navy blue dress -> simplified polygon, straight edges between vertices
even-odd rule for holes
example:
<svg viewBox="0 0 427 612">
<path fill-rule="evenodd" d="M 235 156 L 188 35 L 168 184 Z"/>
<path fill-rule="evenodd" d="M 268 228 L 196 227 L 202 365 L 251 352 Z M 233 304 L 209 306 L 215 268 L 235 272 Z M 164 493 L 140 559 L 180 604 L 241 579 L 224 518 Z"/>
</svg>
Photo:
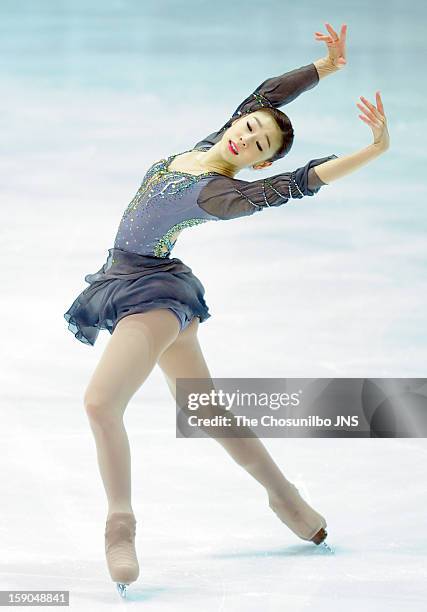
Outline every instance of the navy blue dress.
<svg viewBox="0 0 427 612">
<path fill-rule="evenodd" d="M 127 315 L 157 308 L 169 308 L 177 317 L 182 331 L 196 315 L 202 323 L 211 316 L 204 298 L 205 291 L 201 282 L 181 260 L 169 257 L 178 235 L 183 229 L 209 221 L 227 220 L 254 214 L 268 207 L 284 205 L 289 199 L 315 195 L 324 184 L 311 168 L 337 156 L 333 154 L 325 157 L 311 160 L 301 168 L 254 181 L 244 181 L 225 176 L 216 172 L 207 172 L 196 176 L 185 172 L 168 169 L 171 161 L 182 152 L 156 162 L 148 169 L 136 194 L 123 213 L 114 242 L 114 247 L 109 249 L 106 261 L 96 273 L 86 275 L 85 280 L 89 285 L 77 297 L 64 315 L 69 329 L 81 343 L 94 345 L 100 330 L 105 329 L 112 333 L 119 320 Z M 311 63 L 305 66 L 266 80 L 242 102 L 224 126 L 197 143 L 190 150 L 207 151 L 222 138 L 223 133 L 235 118 L 267 106 L 277 108 L 290 102 L 303 92 L 312 88 L 320 81 L 315 65 Z"/>
</svg>

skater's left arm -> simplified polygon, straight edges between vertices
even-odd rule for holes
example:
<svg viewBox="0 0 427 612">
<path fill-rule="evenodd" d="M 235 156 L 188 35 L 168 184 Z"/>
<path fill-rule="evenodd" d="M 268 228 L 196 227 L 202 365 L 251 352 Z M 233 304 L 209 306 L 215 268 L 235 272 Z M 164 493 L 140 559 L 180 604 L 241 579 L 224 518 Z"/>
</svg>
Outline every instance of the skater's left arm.
<svg viewBox="0 0 427 612">
<path fill-rule="evenodd" d="M 373 142 L 364 148 L 353 153 L 334 159 L 329 160 L 324 163 L 318 165 L 313 171 L 326 185 L 357 170 L 387 151 L 390 145 L 390 140 L 388 130 L 387 121 L 381 96 L 379 90 L 376 93 L 376 106 L 372 103 L 362 96 L 360 98 L 364 104 L 357 103 L 358 108 L 364 113 L 358 117 L 371 127 L 373 135 Z"/>
<path fill-rule="evenodd" d="M 251 215 L 270 207 L 276 207 L 285 204 L 291 199 L 300 199 L 306 196 L 314 196 L 325 183 L 315 174 L 315 168 L 337 158 L 335 154 L 321 158 L 313 159 L 295 170 L 278 174 L 267 178 L 253 181 L 247 181 L 221 176 L 211 179 L 200 192 L 198 198 L 198 205 L 204 210 L 220 219 L 226 220 Z"/>
</svg>

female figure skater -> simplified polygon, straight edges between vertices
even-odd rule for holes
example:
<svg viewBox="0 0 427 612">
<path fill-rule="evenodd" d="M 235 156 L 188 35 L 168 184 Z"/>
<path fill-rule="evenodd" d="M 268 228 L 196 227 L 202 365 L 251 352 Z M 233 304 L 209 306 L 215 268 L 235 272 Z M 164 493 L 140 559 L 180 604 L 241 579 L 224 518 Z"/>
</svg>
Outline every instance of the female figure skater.
<svg viewBox="0 0 427 612">
<path fill-rule="evenodd" d="M 211 379 L 210 373 L 197 338 L 198 325 L 211 316 L 204 298 L 204 287 L 180 259 L 169 257 L 178 235 L 184 228 L 210 221 L 226 220 L 261 212 L 271 206 L 281 206 L 291 199 L 314 195 L 321 187 L 353 171 L 384 153 L 389 145 L 386 120 L 380 94 L 376 93 L 376 106 L 361 96 L 359 117 L 371 127 L 374 139 L 371 144 L 359 151 L 339 158 L 334 154 L 309 161 L 300 168 L 251 182 L 235 179 L 235 175 L 244 168 L 262 169 L 288 154 L 293 142 L 293 129 L 288 117 L 277 109 L 313 87 L 325 76 L 342 68 L 346 63 L 346 25 L 342 26 L 340 36 L 326 23 L 329 34 L 315 33 L 316 39 L 327 43 L 327 57 L 265 81 L 241 103 L 225 125 L 186 151 L 156 162 L 149 168 L 135 196 L 124 211 L 113 246 L 101 270 L 84 278 L 90 284 L 76 299 L 64 316 L 76 338 L 85 344 L 94 345 L 100 329 L 108 329 L 111 337 L 86 389 L 84 404 L 95 439 L 99 467 L 108 502 L 108 512 L 105 530 L 105 551 L 110 574 L 122 595 L 139 574 L 135 545 L 136 520 L 131 506 L 131 464 L 129 444 L 123 418 L 128 402 L 158 363 L 174 398 L 176 378 Z M 245 437 L 215 437 L 236 462 L 265 487 L 271 509 L 300 538 L 319 544 L 326 538 L 326 519 L 303 500 L 295 486 L 286 479 L 261 442 L 253 433 Z"/>
</svg>

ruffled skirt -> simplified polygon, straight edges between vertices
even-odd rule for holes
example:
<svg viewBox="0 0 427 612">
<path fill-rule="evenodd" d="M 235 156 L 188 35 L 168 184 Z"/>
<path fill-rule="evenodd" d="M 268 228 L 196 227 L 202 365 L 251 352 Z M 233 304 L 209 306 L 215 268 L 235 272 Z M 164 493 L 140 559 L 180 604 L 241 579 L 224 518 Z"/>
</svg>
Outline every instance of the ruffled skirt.
<svg viewBox="0 0 427 612">
<path fill-rule="evenodd" d="M 78 340 L 86 344 L 94 345 L 100 330 L 105 329 L 112 334 L 119 320 L 129 314 L 139 313 L 158 308 L 168 308 L 179 318 L 181 330 L 185 328 L 195 316 L 199 317 L 201 323 L 211 316 L 204 298 L 205 291 L 203 285 L 187 266 L 178 258 L 165 258 L 143 255 L 117 248 L 110 248 L 107 260 L 99 271 L 85 276 L 85 281 L 90 284 L 77 297 L 64 315 L 69 329 Z"/>
</svg>

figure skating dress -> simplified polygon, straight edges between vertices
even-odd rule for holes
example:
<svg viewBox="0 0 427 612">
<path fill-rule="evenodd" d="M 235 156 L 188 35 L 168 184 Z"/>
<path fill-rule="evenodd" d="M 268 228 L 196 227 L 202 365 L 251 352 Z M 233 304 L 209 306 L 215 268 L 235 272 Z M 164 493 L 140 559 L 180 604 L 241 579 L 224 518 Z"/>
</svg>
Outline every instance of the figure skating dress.
<svg viewBox="0 0 427 612">
<path fill-rule="evenodd" d="M 100 330 L 107 329 L 111 335 L 120 319 L 128 315 L 158 308 L 169 308 L 177 317 L 182 331 L 196 315 L 202 323 L 211 316 L 204 298 L 205 292 L 204 286 L 181 259 L 169 257 L 178 235 L 183 229 L 210 221 L 228 220 L 257 213 L 271 206 L 281 206 L 291 199 L 313 196 L 324 184 L 313 170 L 315 166 L 336 157 L 335 154 L 312 160 L 295 170 L 253 181 L 238 180 L 215 172 L 207 172 L 196 176 L 185 172 L 168 169 L 173 159 L 181 153 L 177 153 L 154 163 L 147 171 L 136 194 L 123 213 L 112 249 L 108 249 L 108 257 L 99 271 L 85 276 L 85 280 L 89 285 L 76 298 L 64 316 L 68 324 L 68 328 L 82 343 L 94 345 Z M 197 143 L 186 152 L 194 150 L 206 151 L 219 141 L 234 119 L 265 107 L 278 108 L 292 101 L 303 92 L 312 88 L 320 81 L 316 67 L 312 63 L 275 77 L 269 78 L 242 102 L 224 126 Z"/>
</svg>

